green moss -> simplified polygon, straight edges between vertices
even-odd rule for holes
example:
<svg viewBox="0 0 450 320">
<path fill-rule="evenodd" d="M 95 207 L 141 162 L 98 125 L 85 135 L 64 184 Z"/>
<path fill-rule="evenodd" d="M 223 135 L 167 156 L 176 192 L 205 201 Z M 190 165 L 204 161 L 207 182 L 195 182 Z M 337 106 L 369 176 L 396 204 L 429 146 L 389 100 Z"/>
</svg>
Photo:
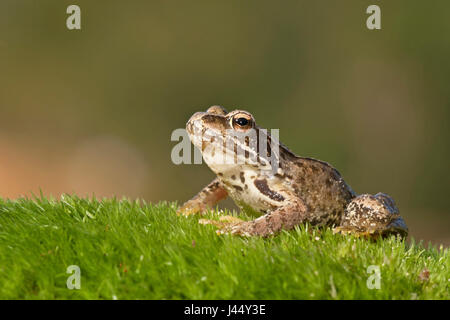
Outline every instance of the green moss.
<svg viewBox="0 0 450 320">
<path fill-rule="evenodd" d="M 199 225 L 196 217 L 180 217 L 175 214 L 176 205 L 167 203 L 149 204 L 142 201 L 81 199 L 75 196 L 64 196 L 59 200 L 42 198 L 10 200 L 0 200 L 0 299 L 7 299 L 263 299 L 449 299 L 450 261 L 448 248 L 425 247 L 421 244 L 408 243 L 391 238 L 374 242 L 331 234 L 331 230 L 319 230 L 304 226 L 269 239 L 253 238 L 246 239 L 228 236 L 216 236 L 214 227 Z M 66 285 L 67 277 L 66 268 L 71 265 L 78 265 L 81 271 L 81 290 L 69 290 Z M 367 268 L 372 265 L 378 266 L 381 272 L 380 289 L 369 289 Z M 209 218 L 215 218 L 218 213 L 210 213 Z"/>
</svg>

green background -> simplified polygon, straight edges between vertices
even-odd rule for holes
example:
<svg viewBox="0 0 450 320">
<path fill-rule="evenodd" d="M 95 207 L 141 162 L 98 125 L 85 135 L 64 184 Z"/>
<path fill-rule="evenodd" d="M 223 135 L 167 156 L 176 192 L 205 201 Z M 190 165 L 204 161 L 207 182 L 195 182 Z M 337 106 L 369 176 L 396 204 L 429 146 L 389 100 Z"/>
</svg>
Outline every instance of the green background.
<svg viewBox="0 0 450 320">
<path fill-rule="evenodd" d="M 186 201 L 214 177 L 206 165 L 173 165 L 169 154 L 175 143 L 170 141 L 172 130 L 183 127 L 189 116 L 214 104 L 220 104 L 228 109 L 241 108 L 252 112 L 260 125 L 267 128 L 280 128 L 280 140 L 299 155 L 317 158 L 333 164 L 357 193 L 385 192 L 394 197 L 414 237 L 439 243 L 450 244 L 450 225 L 448 204 L 449 176 L 450 42 L 449 1 L 223 1 L 50 1 L 2 0 L 0 6 L 0 196 L 14 198 L 42 191 L 46 195 L 58 196 L 65 192 L 83 195 L 140 197 L 148 201 Z M 381 6 L 382 30 L 366 29 L 366 9 L 371 3 Z M 82 30 L 66 29 L 66 7 L 74 3 L 81 7 Z"/>
</svg>

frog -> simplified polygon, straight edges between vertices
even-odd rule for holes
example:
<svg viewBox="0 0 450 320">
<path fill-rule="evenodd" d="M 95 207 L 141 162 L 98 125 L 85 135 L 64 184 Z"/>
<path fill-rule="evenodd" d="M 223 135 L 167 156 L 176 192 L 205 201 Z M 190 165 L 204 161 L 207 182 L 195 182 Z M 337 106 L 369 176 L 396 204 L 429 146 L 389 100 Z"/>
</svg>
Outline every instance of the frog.
<svg viewBox="0 0 450 320">
<path fill-rule="evenodd" d="M 376 239 L 393 235 L 404 239 L 408 234 L 408 228 L 393 198 L 384 193 L 370 194 L 357 194 L 344 180 L 340 173 L 329 163 L 316 159 L 297 155 L 280 142 L 273 135 L 257 125 L 254 117 L 250 112 L 239 109 L 229 112 L 223 106 L 215 105 L 210 107 L 204 112 L 195 112 L 186 123 L 186 130 L 192 143 L 201 153 L 204 161 L 215 174 L 215 178 L 191 199 L 185 202 L 177 211 L 178 215 L 188 216 L 197 215 L 202 216 L 211 210 L 221 201 L 229 196 L 243 212 L 250 212 L 254 215 L 252 220 L 244 220 L 234 215 L 223 215 L 218 219 L 198 219 L 200 224 L 217 226 L 217 235 L 228 234 L 246 237 L 258 236 L 265 238 L 279 234 L 283 230 L 288 231 L 305 224 L 320 228 L 329 227 L 336 233 Z M 223 161 L 225 153 L 233 161 Z M 239 135 L 247 137 L 243 139 Z"/>
</svg>

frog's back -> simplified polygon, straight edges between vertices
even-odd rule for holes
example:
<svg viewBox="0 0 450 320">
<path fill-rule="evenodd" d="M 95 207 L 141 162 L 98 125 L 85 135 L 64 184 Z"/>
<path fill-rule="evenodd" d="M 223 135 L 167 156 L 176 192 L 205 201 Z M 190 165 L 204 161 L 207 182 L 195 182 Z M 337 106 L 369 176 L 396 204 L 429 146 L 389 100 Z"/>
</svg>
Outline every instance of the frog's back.
<svg viewBox="0 0 450 320">
<path fill-rule="evenodd" d="M 293 160 L 294 165 L 290 166 L 289 173 L 292 177 L 292 183 L 295 191 L 299 198 L 304 202 L 312 216 L 311 223 L 315 225 L 323 225 L 338 224 L 348 203 L 355 197 L 355 193 L 347 184 L 336 169 L 326 162 L 310 158 L 300 157 L 296 156 Z"/>
</svg>

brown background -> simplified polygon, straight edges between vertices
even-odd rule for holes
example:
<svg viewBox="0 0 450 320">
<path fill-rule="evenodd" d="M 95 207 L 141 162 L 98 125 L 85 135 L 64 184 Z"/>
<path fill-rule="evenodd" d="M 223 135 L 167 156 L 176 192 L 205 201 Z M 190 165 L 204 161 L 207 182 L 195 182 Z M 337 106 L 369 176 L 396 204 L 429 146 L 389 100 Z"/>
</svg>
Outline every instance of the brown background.
<svg viewBox="0 0 450 320">
<path fill-rule="evenodd" d="M 214 176 L 205 165 L 173 165 L 169 154 L 175 143 L 169 140 L 173 129 L 183 127 L 190 114 L 219 103 L 230 109 L 243 108 L 253 113 L 261 126 L 280 129 L 280 139 L 299 155 L 314 157 L 332 163 L 357 192 L 387 192 L 395 198 L 414 237 L 437 243 L 450 244 L 448 197 L 449 185 L 450 34 L 449 1 L 271 1 L 96 1 L 2 0 L 0 6 L 0 196 L 14 198 L 39 192 L 56 197 L 65 192 L 83 195 L 140 197 L 150 201 L 183 201 L 189 198 Z M 82 11 L 82 31 L 69 31 L 66 27 L 66 9 L 69 4 L 78 4 Z M 382 31 L 370 31 L 365 27 L 366 9 L 371 4 L 381 5 Z"/>
</svg>

